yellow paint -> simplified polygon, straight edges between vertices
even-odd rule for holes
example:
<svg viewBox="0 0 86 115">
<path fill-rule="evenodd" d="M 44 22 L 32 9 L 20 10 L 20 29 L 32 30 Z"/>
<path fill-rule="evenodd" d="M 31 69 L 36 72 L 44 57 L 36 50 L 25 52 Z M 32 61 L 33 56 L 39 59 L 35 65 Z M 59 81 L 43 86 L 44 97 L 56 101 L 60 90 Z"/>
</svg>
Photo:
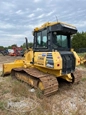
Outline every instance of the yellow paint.
<svg viewBox="0 0 86 115">
<path fill-rule="evenodd" d="M 38 67 L 36 66 L 34 67 L 45 73 L 49 73 L 55 75 L 56 77 L 60 77 L 61 75 L 61 70 L 56 70 L 47 68 L 47 69 L 42 67 Z"/>
<path fill-rule="evenodd" d="M 23 60 L 17 60 L 11 63 L 4 63 L 2 67 L 3 67 L 3 74 L 6 74 L 10 73 L 13 68 L 16 68 L 23 67 Z"/>
<path fill-rule="evenodd" d="M 59 52 L 39 52 L 35 52 L 34 57 L 34 64 L 35 66 L 44 67 L 43 69 L 46 68 L 50 69 L 50 71 L 54 69 L 55 70 L 61 70 L 62 68 L 62 59 Z M 53 60 L 54 64 L 54 67 L 53 68 L 49 68 L 46 66 L 47 60 L 47 59 L 52 60 Z M 47 54 L 48 53 L 52 53 L 52 59 L 47 58 Z M 43 57 L 42 54 L 46 54 L 46 56 Z M 59 65 L 59 66 L 58 67 L 58 65 Z"/>
<path fill-rule="evenodd" d="M 43 91 L 44 89 L 43 83 L 40 81 L 38 85 L 38 88 Z"/>
<path fill-rule="evenodd" d="M 62 59 L 59 52 L 56 51 L 56 52 L 35 52 L 34 55 L 32 50 L 28 52 L 25 54 L 25 59 L 17 60 L 11 63 L 7 63 L 3 64 L 3 74 L 5 74 L 10 73 L 13 68 L 17 68 L 22 67 L 27 68 L 34 67 L 38 69 L 43 72 L 52 74 L 56 76 L 56 77 L 60 77 L 62 76 Z M 47 61 L 47 57 L 46 59 L 47 54 L 48 53 L 52 53 L 52 57 L 53 57 L 52 59 L 54 63 L 54 67 L 52 68 L 50 68 L 46 66 Z M 79 62 L 80 60 L 79 56 L 75 53 L 77 52 L 72 51 L 76 59 L 76 66 L 80 64 Z M 69 77 L 67 77 L 68 75 L 67 76 L 63 76 L 62 78 L 67 79 L 65 80 L 70 81 Z M 34 64 L 33 66 L 30 62 L 32 61 L 33 55 L 34 57 Z M 42 54 L 45 53 L 46 55 L 46 56 L 44 56 L 43 58 Z M 33 84 L 31 81 L 30 79 L 30 83 Z"/>
<path fill-rule="evenodd" d="M 34 82 L 33 78 L 31 78 L 25 74 L 21 73 L 16 73 L 16 75 L 17 79 L 18 79 L 27 83 L 32 86 L 34 86 Z"/>
<path fill-rule="evenodd" d="M 44 24 L 40 27 L 37 27 L 33 30 L 35 31 L 33 32 L 38 31 L 44 28 L 58 24 L 60 24 L 71 27 L 75 29 L 76 29 L 76 27 L 66 23 L 62 22 L 48 22 Z"/>
<path fill-rule="evenodd" d="M 72 51 L 72 52 L 74 55 L 76 59 L 76 65 L 75 66 L 81 65 L 80 64 L 80 60 L 81 62 L 80 58 L 75 51 Z"/>
<path fill-rule="evenodd" d="M 29 78 L 29 84 L 33 86 L 33 79 Z"/>
<path fill-rule="evenodd" d="M 10 63 L 4 63 L 2 67 L 3 67 L 3 73 L 4 75 L 7 74 L 11 73 L 11 70 L 14 68 L 25 67 L 23 68 L 32 67 L 32 64 L 29 63 L 32 61 L 33 53 L 32 49 L 31 51 L 30 51 L 25 53 L 25 58 L 21 58 L 20 60 L 15 60 L 14 62 Z"/>
<path fill-rule="evenodd" d="M 65 74 L 67 75 L 59 76 L 69 82 L 72 82 L 72 78 L 71 74 Z"/>
</svg>

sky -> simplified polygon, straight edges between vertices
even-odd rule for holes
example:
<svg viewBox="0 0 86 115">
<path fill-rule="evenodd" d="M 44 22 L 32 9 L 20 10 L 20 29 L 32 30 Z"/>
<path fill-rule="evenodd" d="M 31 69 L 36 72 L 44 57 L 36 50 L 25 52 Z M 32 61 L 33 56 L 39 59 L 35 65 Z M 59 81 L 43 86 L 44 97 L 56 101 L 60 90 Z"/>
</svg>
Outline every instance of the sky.
<svg viewBox="0 0 86 115">
<path fill-rule="evenodd" d="M 25 37 L 27 37 L 29 42 L 33 42 L 33 38 L 32 31 L 33 31 L 35 27 L 39 27 L 40 26 L 46 22 L 53 22 L 58 20 L 59 21 L 65 22 L 73 25 L 76 26 L 79 32 L 86 31 L 86 0 L 0 0 L 0 46 L 9 46 L 13 44 L 17 44 L 18 46 L 22 45 L 25 41 Z"/>
</svg>

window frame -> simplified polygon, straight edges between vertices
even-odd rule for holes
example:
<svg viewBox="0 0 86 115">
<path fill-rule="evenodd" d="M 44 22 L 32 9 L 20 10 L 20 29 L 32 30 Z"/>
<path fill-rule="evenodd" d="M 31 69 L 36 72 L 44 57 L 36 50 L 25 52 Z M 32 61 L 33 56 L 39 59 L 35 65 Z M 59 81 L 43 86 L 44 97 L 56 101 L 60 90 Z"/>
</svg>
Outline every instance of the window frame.
<svg viewBox="0 0 86 115">
<path fill-rule="evenodd" d="M 39 49 L 48 49 L 48 36 L 47 29 L 45 29 L 41 31 L 38 31 L 36 34 L 36 48 Z M 46 36 L 47 40 L 46 43 L 46 47 L 43 47 L 42 43 L 43 41 L 43 34 L 42 36 L 43 31 L 45 31 L 46 30 Z M 41 41 L 40 39 L 41 43 L 40 46 L 41 44 L 40 48 L 39 45 L 37 48 L 37 43 L 38 35 L 37 34 L 40 33 L 41 33 L 40 36 Z"/>
<path fill-rule="evenodd" d="M 54 30 L 52 33 L 52 38 L 51 36 L 52 40 L 52 48 L 53 50 L 64 51 L 70 51 L 71 49 L 71 44 L 70 40 L 71 42 L 70 35 L 71 34 L 67 34 L 63 32 L 64 33 L 60 32 L 54 31 L 57 32 L 57 35 L 63 35 L 67 36 L 67 47 L 66 48 L 60 47 L 53 47 L 53 41 L 54 37 L 53 34 Z"/>
</svg>

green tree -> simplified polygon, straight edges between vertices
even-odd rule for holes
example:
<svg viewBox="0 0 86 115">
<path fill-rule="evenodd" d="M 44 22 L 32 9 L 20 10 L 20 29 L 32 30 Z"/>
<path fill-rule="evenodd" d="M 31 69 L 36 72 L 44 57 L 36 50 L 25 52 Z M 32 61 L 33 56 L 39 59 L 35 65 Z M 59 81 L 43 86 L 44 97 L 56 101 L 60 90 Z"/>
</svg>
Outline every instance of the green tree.
<svg viewBox="0 0 86 115">
<path fill-rule="evenodd" d="M 0 49 L 3 49 L 5 47 L 1 46 L 0 45 Z"/>
<path fill-rule="evenodd" d="M 33 43 L 31 41 L 29 44 L 28 42 L 28 47 L 33 47 Z M 26 43 L 23 43 L 24 44 L 20 46 L 23 48 L 26 48 Z"/>
<path fill-rule="evenodd" d="M 72 41 L 72 47 L 75 49 L 82 48 L 86 48 L 86 32 L 82 32 L 80 33 L 78 32 L 77 34 L 73 36 Z"/>
<path fill-rule="evenodd" d="M 17 44 L 13 44 L 13 45 L 7 47 L 7 49 L 12 49 L 13 47 L 17 47 Z"/>
<path fill-rule="evenodd" d="M 4 47 L 2 46 L 0 46 L 0 51 L 4 50 Z"/>
</svg>

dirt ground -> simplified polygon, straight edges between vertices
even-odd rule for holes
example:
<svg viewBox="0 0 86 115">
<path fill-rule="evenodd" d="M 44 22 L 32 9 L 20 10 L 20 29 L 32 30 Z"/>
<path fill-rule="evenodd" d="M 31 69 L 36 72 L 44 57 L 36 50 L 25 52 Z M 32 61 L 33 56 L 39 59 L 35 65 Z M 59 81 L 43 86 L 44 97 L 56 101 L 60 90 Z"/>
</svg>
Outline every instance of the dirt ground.
<svg viewBox="0 0 86 115">
<path fill-rule="evenodd" d="M 21 81 L 13 80 L 10 76 L 6 77 L 1 77 L 0 75 L 0 115 L 86 115 L 86 68 L 82 66 L 77 67 L 79 68 L 79 69 L 82 73 L 82 78 L 79 84 L 74 85 L 66 82 L 65 81 L 59 82 L 59 89 L 57 93 L 49 97 L 41 97 L 41 93 L 37 90 L 24 83 L 19 82 Z M 3 71 L 2 70 L 2 64 L 5 63 L 11 62 L 16 59 L 20 58 L 21 57 L 16 57 L 4 56 L 0 55 L 0 71 Z M 0 73 L 1 75 L 1 72 Z M 40 97 L 42 98 L 39 98 Z"/>
</svg>

